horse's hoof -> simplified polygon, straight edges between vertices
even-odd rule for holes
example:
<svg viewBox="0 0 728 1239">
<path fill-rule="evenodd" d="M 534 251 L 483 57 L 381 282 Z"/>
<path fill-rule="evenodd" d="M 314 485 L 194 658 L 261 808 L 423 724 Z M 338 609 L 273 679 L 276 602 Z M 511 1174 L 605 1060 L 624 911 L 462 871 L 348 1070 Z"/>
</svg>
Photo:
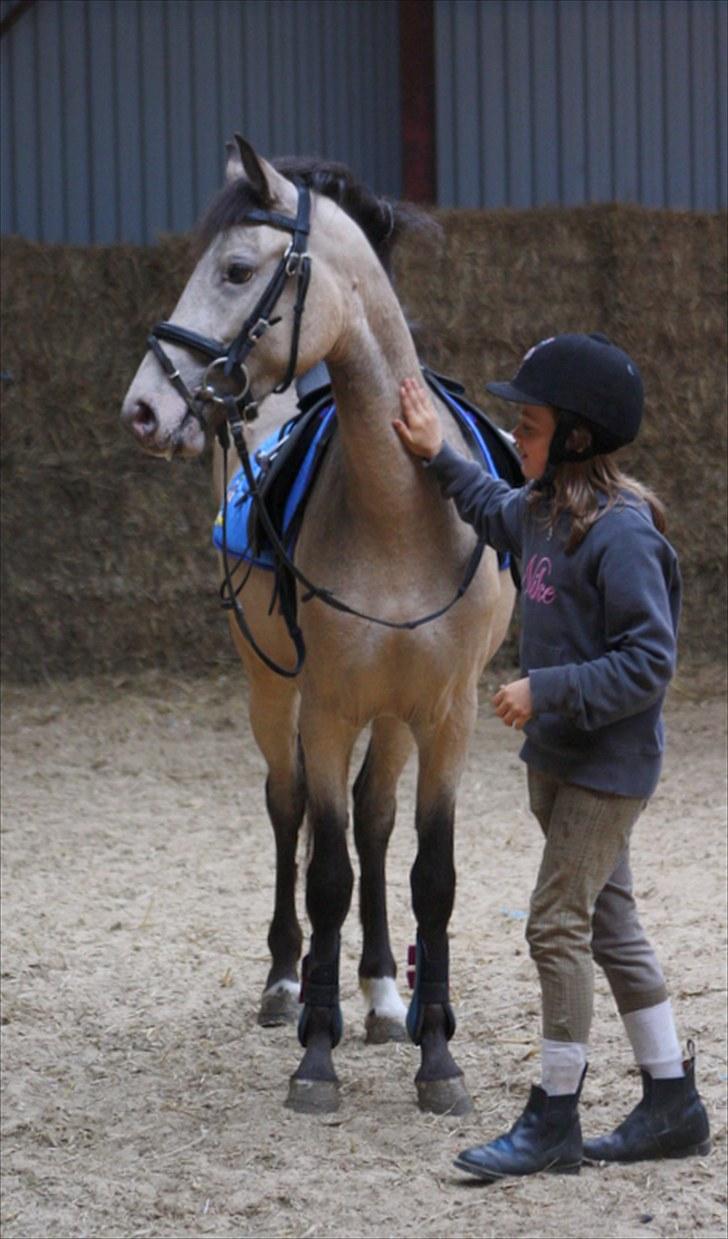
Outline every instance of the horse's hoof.
<svg viewBox="0 0 728 1239">
<path fill-rule="evenodd" d="M 473 1111 L 473 1104 L 462 1077 L 458 1076 L 449 1079 L 430 1081 L 416 1081 L 419 1109 L 424 1112 L 442 1115 L 450 1114 L 456 1116 L 464 1115 Z"/>
<path fill-rule="evenodd" d="M 287 982 L 265 991 L 263 995 L 257 1021 L 260 1026 L 267 1027 L 273 1027 L 295 1023 L 299 1017 L 300 1007 L 298 996 L 298 988 Z"/>
<path fill-rule="evenodd" d="M 326 1081 L 304 1080 L 294 1077 L 290 1078 L 288 1095 L 284 1104 L 288 1108 L 299 1113 L 314 1114 L 332 1113 L 337 1111 L 340 1105 L 339 1084 L 335 1081 Z"/>
<path fill-rule="evenodd" d="M 403 1021 L 391 1016 L 378 1015 L 375 1011 L 368 1011 L 365 1022 L 365 1044 L 382 1044 L 390 1042 L 402 1042 L 407 1040 L 407 1033 Z"/>
</svg>

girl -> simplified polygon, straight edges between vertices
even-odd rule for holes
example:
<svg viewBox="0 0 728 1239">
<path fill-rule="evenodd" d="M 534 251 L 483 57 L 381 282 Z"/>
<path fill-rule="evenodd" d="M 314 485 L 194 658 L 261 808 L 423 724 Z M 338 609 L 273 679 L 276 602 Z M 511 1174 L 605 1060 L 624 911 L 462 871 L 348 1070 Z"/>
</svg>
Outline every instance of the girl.
<svg viewBox="0 0 728 1239">
<path fill-rule="evenodd" d="M 401 386 L 401 418 L 393 424 L 406 449 L 423 460 L 461 516 L 495 548 L 514 552 L 523 564 L 521 660 L 523 676 L 499 688 L 492 701 L 503 723 L 526 732 L 520 755 L 527 765 L 530 806 L 546 838 L 526 932 L 541 984 L 543 1025 L 541 1085 L 532 1087 L 527 1106 L 507 1135 L 461 1153 L 455 1165 L 488 1181 L 545 1170 L 577 1173 L 582 1160 L 629 1161 L 709 1152 L 708 1116 L 695 1087 L 693 1055 L 684 1063 L 661 968 L 636 916 L 628 849 L 632 828 L 659 780 L 663 743 L 662 704 L 675 664 L 680 579 L 676 554 L 664 536 L 664 511 L 654 495 L 621 473 L 611 453 L 636 438 L 642 417 L 643 393 L 639 370 L 629 356 L 602 335 L 564 334 L 544 340 L 529 350 L 512 382 L 488 384 L 491 393 L 523 406 L 515 434 L 527 486 L 513 491 L 444 443 L 440 422 L 422 385 L 409 378 Z M 586 1070 L 593 997 L 593 958 L 604 968 L 643 1077 L 643 1099 L 612 1134 L 582 1143 L 577 1106 Z"/>
</svg>

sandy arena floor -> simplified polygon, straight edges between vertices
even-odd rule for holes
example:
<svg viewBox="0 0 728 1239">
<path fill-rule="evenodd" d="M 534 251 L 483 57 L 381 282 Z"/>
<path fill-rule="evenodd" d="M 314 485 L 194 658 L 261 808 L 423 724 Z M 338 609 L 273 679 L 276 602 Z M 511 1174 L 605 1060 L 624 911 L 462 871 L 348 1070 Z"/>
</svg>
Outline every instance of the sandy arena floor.
<svg viewBox="0 0 728 1239">
<path fill-rule="evenodd" d="M 698 1043 L 698 1079 L 713 1121 L 714 1152 L 704 1160 L 584 1170 L 579 1177 L 541 1177 L 489 1187 L 464 1179 L 450 1165 L 456 1150 L 498 1133 L 516 1117 L 537 1067 L 539 994 L 523 938 L 525 911 L 539 856 L 539 832 L 526 811 L 517 737 L 492 718 L 484 687 L 479 725 L 460 796 L 457 827 L 458 899 L 452 924 L 451 969 L 459 1022 L 454 1048 L 475 1100 L 476 1114 L 465 1120 L 420 1115 L 412 1082 L 419 1055 L 409 1044 L 366 1048 L 356 979 L 359 933 L 354 907 L 345 928 L 342 971 L 346 1033 L 335 1057 L 344 1092 L 339 1114 L 311 1119 L 283 1109 L 287 1080 L 300 1055 L 293 1028 L 261 1030 L 254 1020 L 266 968 L 273 848 L 264 808 L 262 762 L 249 733 L 243 676 L 230 669 L 198 682 L 156 675 L 6 690 L 3 728 L 3 1233 L 6 1239 L 60 1236 L 536 1237 L 719 1236 L 726 1234 L 725 699 L 708 670 L 695 680 L 683 672 L 669 698 L 669 755 L 661 786 L 637 829 L 634 860 L 643 919 L 658 945 L 672 988 L 681 1034 Z M 589 1133 L 611 1126 L 636 1099 L 640 1085 L 601 977 L 582 1123 Z M 412 766 L 404 774 L 389 870 L 390 911 L 401 976 L 413 931 L 408 878 L 414 843 Z"/>
</svg>

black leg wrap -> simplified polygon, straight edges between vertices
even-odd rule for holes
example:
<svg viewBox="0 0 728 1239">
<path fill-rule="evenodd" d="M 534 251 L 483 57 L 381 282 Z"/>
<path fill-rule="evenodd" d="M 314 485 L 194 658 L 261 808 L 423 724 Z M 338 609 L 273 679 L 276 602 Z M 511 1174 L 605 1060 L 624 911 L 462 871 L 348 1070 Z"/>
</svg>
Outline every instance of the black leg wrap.
<svg viewBox="0 0 728 1239">
<path fill-rule="evenodd" d="M 446 1020 L 446 1036 L 449 1041 L 455 1032 L 456 1025 L 455 1016 L 449 1001 L 449 951 L 447 935 L 443 935 L 440 943 L 427 949 L 418 929 L 415 958 L 415 971 L 413 993 L 406 1019 L 407 1032 L 415 1045 L 420 1045 L 426 1005 L 438 1005 L 443 1008 Z"/>
<path fill-rule="evenodd" d="M 301 985 L 299 1001 L 304 1004 L 298 1021 L 298 1039 L 303 1047 L 307 1045 L 312 1008 L 330 1008 L 330 1027 L 333 1049 L 339 1042 L 343 1032 L 343 1018 L 339 1002 L 339 972 L 340 940 L 337 940 L 336 954 L 333 962 L 326 964 L 317 962 L 315 956 L 315 940 L 312 935 L 310 953 L 303 958 L 301 970 Z"/>
</svg>

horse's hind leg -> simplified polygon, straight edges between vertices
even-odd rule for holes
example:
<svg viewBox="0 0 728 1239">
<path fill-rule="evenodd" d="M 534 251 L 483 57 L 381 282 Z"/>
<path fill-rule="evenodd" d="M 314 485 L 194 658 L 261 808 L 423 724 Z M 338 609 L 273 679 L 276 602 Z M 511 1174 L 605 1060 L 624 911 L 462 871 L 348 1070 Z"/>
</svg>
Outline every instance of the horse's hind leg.
<svg viewBox="0 0 728 1239">
<path fill-rule="evenodd" d="M 267 762 L 266 802 L 275 838 L 276 855 L 275 906 L 268 936 L 271 962 L 257 1020 L 262 1026 L 273 1026 L 296 1021 L 299 1011 L 298 962 L 301 954 L 302 934 L 295 907 L 296 849 L 306 801 L 305 774 L 297 733 L 298 693 L 287 681 L 281 680 L 260 664 L 254 666 L 249 663 L 251 724 L 256 741 Z"/>
<path fill-rule="evenodd" d="M 454 841 L 455 794 L 475 710 L 474 701 L 463 709 L 468 717 L 451 717 L 441 726 L 417 737 L 420 755 L 416 820 L 418 851 L 411 873 L 413 909 L 417 923 L 416 969 L 414 991 L 407 1018 L 407 1027 L 411 1038 L 421 1049 L 421 1066 L 415 1078 L 420 1109 L 435 1113 L 464 1114 L 473 1108 L 461 1072 L 447 1046 L 456 1026 L 449 998 L 449 961 L 447 928 L 453 907 L 455 890 Z"/>
<path fill-rule="evenodd" d="M 360 912 L 363 934 L 363 946 L 359 969 L 360 985 L 367 1004 L 366 1039 L 370 1044 L 404 1040 L 406 1009 L 396 986 L 396 966 L 390 943 L 387 915 L 385 866 L 387 846 L 395 821 L 397 782 L 414 744 L 410 728 L 393 718 L 384 718 L 374 721 L 369 747 L 354 786 L 354 837 L 360 862 Z"/>
</svg>

